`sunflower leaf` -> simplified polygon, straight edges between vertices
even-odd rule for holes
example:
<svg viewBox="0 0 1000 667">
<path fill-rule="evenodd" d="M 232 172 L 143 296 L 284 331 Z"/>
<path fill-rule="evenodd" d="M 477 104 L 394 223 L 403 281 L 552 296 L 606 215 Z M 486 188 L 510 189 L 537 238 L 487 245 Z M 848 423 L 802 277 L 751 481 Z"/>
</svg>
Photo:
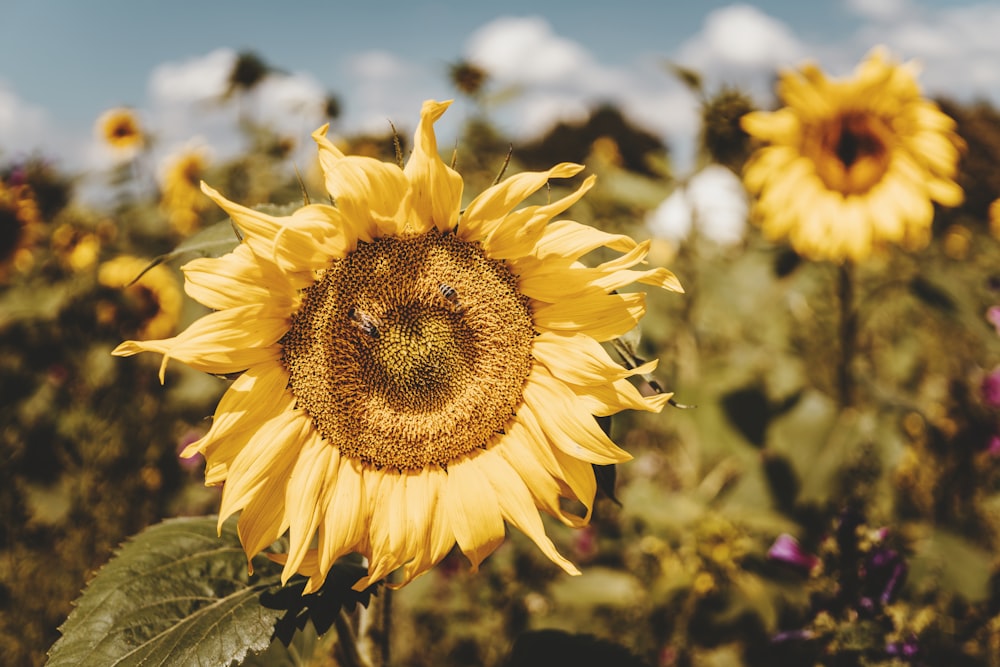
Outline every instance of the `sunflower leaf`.
<svg viewBox="0 0 1000 667">
<path fill-rule="evenodd" d="M 128 540 L 89 584 L 60 630 L 63 636 L 50 648 L 48 666 L 94 664 L 119 666 L 179 664 L 226 665 L 241 661 L 249 652 L 267 649 L 277 622 L 288 611 L 280 606 L 262 604 L 263 595 L 280 587 L 279 568 L 262 556 L 254 560 L 255 575 L 248 576 L 246 559 L 238 539 L 234 520 L 224 524 L 221 538 L 217 536 L 215 517 L 169 519 Z"/>
</svg>

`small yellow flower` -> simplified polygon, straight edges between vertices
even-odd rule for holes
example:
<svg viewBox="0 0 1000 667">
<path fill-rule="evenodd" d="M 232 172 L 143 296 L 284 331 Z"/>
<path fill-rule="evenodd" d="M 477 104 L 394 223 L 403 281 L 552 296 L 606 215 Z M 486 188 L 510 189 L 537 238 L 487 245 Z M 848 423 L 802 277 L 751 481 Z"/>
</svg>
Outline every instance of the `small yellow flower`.
<svg viewBox="0 0 1000 667">
<path fill-rule="evenodd" d="M 963 201 L 963 190 L 954 182 L 962 140 L 956 135 L 954 121 L 921 95 L 913 62 L 900 65 L 888 61 L 884 49 L 874 49 L 855 71 L 853 78 L 833 81 L 811 63 L 797 71 L 782 73 L 777 92 L 786 106 L 774 112 L 753 112 L 743 116 L 742 127 L 752 136 L 767 143 L 752 156 L 743 174 L 748 190 L 757 195 L 754 217 L 771 239 L 787 238 L 798 253 L 813 259 L 839 261 L 865 259 L 875 245 L 888 242 L 916 249 L 927 243 L 934 213 L 932 202 L 954 207 Z"/>
<path fill-rule="evenodd" d="M 123 159 L 131 159 L 141 150 L 145 143 L 145 136 L 138 118 L 133 109 L 123 107 L 106 110 L 98 119 L 95 126 L 95 131 L 99 139 L 114 151 L 117 156 Z"/>
<path fill-rule="evenodd" d="M 201 214 L 211 206 L 211 202 L 200 189 L 200 184 L 209 163 L 208 149 L 198 146 L 188 146 L 167 158 L 164 162 L 161 173 L 161 208 L 168 217 L 171 225 L 181 235 L 189 235 L 197 229 L 201 220 Z"/>
<path fill-rule="evenodd" d="M 180 317 L 182 306 L 182 293 L 170 269 L 161 264 L 145 270 L 150 265 L 148 260 L 126 255 L 102 263 L 98 270 L 98 282 L 105 287 L 122 290 L 125 296 L 133 304 L 133 315 L 139 316 L 135 326 L 135 335 L 140 338 L 152 338 L 168 336 L 174 332 Z"/>
<path fill-rule="evenodd" d="M 996 239 L 1000 240 L 1000 197 L 991 203 L 988 213 L 989 223 L 989 229 L 992 236 Z"/>
<path fill-rule="evenodd" d="M 95 265 L 99 257 L 101 246 L 100 240 L 95 234 L 65 222 L 54 230 L 51 239 L 52 247 L 62 266 L 74 273 L 86 271 Z"/>
<path fill-rule="evenodd" d="M 574 575 L 579 570 L 556 551 L 543 526 L 539 509 L 574 527 L 588 522 L 597 487 L 592 464 L 620 463 L 631 457 L 604 434 L 593 417 L 631 409 L 659 411 L 669 396 L 642 397 L 628 377 L 650 370 L 656 362 L 629 371 L 615 363 L 600 344 L 632 330 L 644 312 L 644 293 L 622 291 L 634 282 L 679 291 L 677 279 L 664 268 L 632 270 L 645 259 L 649 245 L 567 220 L 552 221 L 593 187 L 593 176 L 561 200 L 516 208 L 551 179 L 573 177 L 583 168 L 570 163 L 510 177 L 462 205 L 463 179 L 440 159 L 433 125 L 450 103 L 425 102 L 406 168 L 365 157 L 347 156 L 325 137 L 325 127 L 315 134 L 327 189 L 337 206 L 307 205 L 287 217 L 275 217 L 234 204 L 206 185 L 205 189 L 243 232 L 243 242 L 225 257 L 197 259 L 184 266 L 187 294 L 215 310 L 172 339 L 122 342 L 114 354 L 125 356 L 152 350 L 170 358 L 216 375 L 243 372 L 220 401 L 211 430 L 184 453 L 206 456 L 206 484 L 224 484 L 219 522 L 240 511 L 239 535 L 249 558 L 288 532 L 283 581 L 298 571 L 310 577 L 306 592 L 318 589 L 336 558 L 355 551 L 368 557 L 369 573 L 355 585 L 360 589 L 401 569 L 400 586 L 434 566 L 457 544 L 475 568 L 504 541 L 506 523 L 524 531 L 553 562 Z M 590 269 L 577 260 L 602 246 L 624 254 Z M 567 512 L 559 498 L 579 501 L 586 509 L 583 517 Z"/>
<path fill-rule="evenodd" d="M 7 185 L 0 179 L 0 282 L 6 282 L 11 275 L 27 271 L 34 263 L 34 247 L 40 235 L 41 220 L 37 203 L 30 187 L 26 185 Z"/>
</svg>

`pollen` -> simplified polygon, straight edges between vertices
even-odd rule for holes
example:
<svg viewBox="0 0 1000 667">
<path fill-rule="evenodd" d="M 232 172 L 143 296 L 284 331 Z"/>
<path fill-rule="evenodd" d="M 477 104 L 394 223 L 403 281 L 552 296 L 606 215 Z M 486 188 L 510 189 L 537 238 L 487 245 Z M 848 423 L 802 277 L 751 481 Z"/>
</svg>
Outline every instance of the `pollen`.
<svg viewBox="0 0 1000 667">
<path fill-rule="evenodd" d="M 386 237 L 358 245 L 356 250 L 332 264 L 315 284 L 304 290 L 302 303 L 282 341 L 283 362 L 290 375 L 290 388 L 299 406 L 309 413 L 319 433 L 344 455 L 381 468 L 417 470 L 434 465 L 442 467 L 488 445 L 514 416 L 532 363 L 531 348 L 535 332 L 527 298 L 519 292 L 516 276 L 500 261 L 489 258 L 481 246 L 435 230 L 413 238 Z"/>
</svg>

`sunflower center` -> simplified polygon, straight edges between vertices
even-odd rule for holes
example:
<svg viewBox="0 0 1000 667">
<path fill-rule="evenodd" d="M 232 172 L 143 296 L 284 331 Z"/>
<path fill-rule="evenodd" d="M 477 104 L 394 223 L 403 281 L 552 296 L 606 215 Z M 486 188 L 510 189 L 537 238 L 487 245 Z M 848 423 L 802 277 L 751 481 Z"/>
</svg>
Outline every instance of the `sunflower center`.
<svg viewBox="0 0 1000 667">
<path fill-rule="evenodd" d="M 302 303 L 281 343 L 292 390 L 299 404 L 310 414 L 319 433 L 344 455 L 375 466 L 404 470 L 443 466 L 487 445 L 496 433 L 501 433 L 520 403 L 523 385 L 531 368 L 531 344 L 535 334 L 527 299 L 519 292 L 516 279 L 503 262 L 489 258 L 479 244 L 463 242 L 453 234 L 433 231 L 411 239 L 389 237 L 362 244 L 343 259 L 336 260 L 318 281 L 304 291 Z"/>
<path fill-rule="evenodd" d="M 818 129 L 816 153 L 814 157 L 818 173 L 829 189 L 846 194 L 859 194 L 867 191 L 880 181 L 888 170 L 891 152 L 889 142 L 892 132 L 881 118 L 869 112 L 849 112 L 840 115 L 822 124 Z"/>
</svg>

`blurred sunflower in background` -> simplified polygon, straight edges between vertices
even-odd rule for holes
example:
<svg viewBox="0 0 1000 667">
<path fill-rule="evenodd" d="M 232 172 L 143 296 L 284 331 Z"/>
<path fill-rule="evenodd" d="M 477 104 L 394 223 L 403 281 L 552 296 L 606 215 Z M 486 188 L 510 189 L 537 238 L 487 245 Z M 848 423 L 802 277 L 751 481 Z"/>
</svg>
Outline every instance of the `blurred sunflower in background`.
<svg viewBox="0 0 1000 667">
<path fill-rule="evenodd" d="M 865 259 L 876 245 L 887 241 L 915 249 L 927 243 L 934 213 L 932 201 L 951 208 L 963 202 L 963 192 L 954 179 L 963 142 L 955 131 L 955 122 L 922 94 L 916 80 L 917 68 L 914 63 L 897 64 L 889 60 L 885 49 L 875 48 L 856 69 L 852 78 L 832 80 L 813 64 L 782 74 L 776 90 L 785 107 L 773 112 L 751 112 L 742 117 L 742 126 L 751 136 L 768 144 L 753 153 L 743 175 L 749 191 L 758 196 L 753 215 L 771 239 L 788 238 L 794 250 L 811 259 L 836 261 Z"/>
<path fill-rule="evenodd" d="M 200 227 L 202 213 L 212 204 L 200 189 L 200 185 L 210 161 L 207 148 L 196 145 L 190 145 L 182 148 L 164 160 L 160 176 L 161 198 L 160 205 L 174 230 L 185 237 Z"/>
<path fill-rule="evenodd" d="M 133 335 L 142 338 L 151 338 L 168 336 L 174 332 L 180 317 L 182 305 L 182 293 L 170 269 L 161 264 L 149 268 L 149 261 L 138 257 L 124 255 L 102 263 L 98 269 L 98 282 L 105 287 L 119 290 L 126 303 L 124 308 L 117 308 L 110 304 L 98 309 L 99 321 L 125 323 L 125 329 L 131 329 Z"/>
<path fill-rule="evenodd" d="M 124 160 L 131 159 L 144 147 L 146 139 L 140 121 L 134 110 L 126 107 L 119 107 L 106 110 L 98 119 L 95 126 L 97 137 L 114 152 L 116 156 Z"/>
<path fill-rule="evenodd" d="M 38 206 L 30 187 L 26 185 L 8 185 L 0 178 L 0 282 L 6 282 L 11 275 L 29 270 L 35 261 L 33 249 L 40 235 L 41 221 Z"/>
<path fill-rule="evenodd" d="M 649 245 L 567 220 L 552 221 L 593 187 L 593 175 L 567 197 L 514 209 L 553 178 L 570 178 L 583 167 L 565 162 L 546 171 L 521 173 L 489 188 L 462 208 L 463 179 L 439 158 L 433 125 L 450 104 L 426 101 L 406 168 L 371 158 L 345 155 L 325 137 L 325 126 L 315 134 L 326 187 L 337 206 L 307 205 L 287 217 L 275 217 L 237 205 L 206 186 L 205 190 L 243 231 L 244 241 L 226 256 L 193 260 L 184 267 L 187 294 L 214 310 L 173 339 L 123 342 L 114 353 L 126 357 L 146 350 L 163 354 L 161 377 L 171 357 L 210 374 L 242 373 L 220 401 L 211 430 L 184 452 L 206 456 L 206 484 L 224 484 L 219 521 L 239 511 L 239 536 L 250 558 L 289 532 L 282 580 L 297 572 L 310 576 L 305 592 L 317 590 L 336 558 L 355 551 L 368 557 L 369 571 L 355 586 L 360 589 L 402 568 L 399 587 L 436 565 L 457 544 L 475 568 L 504 541 L 506 522 L 526 533 L 549 559 L 571 574 L 579 570 L 556 551 L 543 526 L 539 508 L 573 527 L 588 522 L 597 488 L 592 464 L 615 464 L 631 458 L 602 432 L 595 418 L 628 409 L 659 411 L 670 396 L 643 396 L 628 378 L 653 369 L 655 361 L 630 371 L 613 361 L 601 344 L 632 329 L 645 312 L 645 294 L 620 291 L 635 282 L 681 292 L 674 274 L 663 268 L 632 270 L 646 256 Z M 579 258 L 601 247 L 624 254 L 593 268 L 582 266 Z M 561 497 L 580 502 L 579 514 L 562 507 Z"/>
</svg>

